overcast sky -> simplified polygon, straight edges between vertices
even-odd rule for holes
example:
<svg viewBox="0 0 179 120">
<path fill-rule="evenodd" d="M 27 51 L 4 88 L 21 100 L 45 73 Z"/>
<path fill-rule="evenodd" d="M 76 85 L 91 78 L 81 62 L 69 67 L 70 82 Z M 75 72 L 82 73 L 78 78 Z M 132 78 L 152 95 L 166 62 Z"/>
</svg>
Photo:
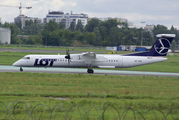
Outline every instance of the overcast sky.
<svg viewBox="0 0 179 120">
<path fill-rule="evenodd" d="M 179 0 L 0 0 L 0 5 L 20 6 L 21 2 L 23 7 L 28 7 L 32 6 L 32 9 L 26 10 L 28 9 L 22 9 L 22 14 L 23 14 L 30 17 L 37 17 L 42 19 L 45 18 L 49 10 L 52 11 L 62 11 L 65 13 L 70 13 L 70 11 L 73 11 L 73 13 L 83 13 L 88 14 L 89 17 L 115 17 L 128 19 L 128 21 L 134 23 L 135 27 L 136 26 L 142 27 L 142 23 L 140 22 L 145 22 L 144 27 L 147 23 L 149 25 L 153 24 L 155 25 L 159 24 L 164 25 L 170 28 L 172 25 L 179 30 Z M 15 17 L 19 16 L 19 9 L 14 7 L 4 7 L 0 6 L 0 17 L 2 22 L 4 23 L 5 21 L 9 22 L 13 22 Z"/>
</svg>

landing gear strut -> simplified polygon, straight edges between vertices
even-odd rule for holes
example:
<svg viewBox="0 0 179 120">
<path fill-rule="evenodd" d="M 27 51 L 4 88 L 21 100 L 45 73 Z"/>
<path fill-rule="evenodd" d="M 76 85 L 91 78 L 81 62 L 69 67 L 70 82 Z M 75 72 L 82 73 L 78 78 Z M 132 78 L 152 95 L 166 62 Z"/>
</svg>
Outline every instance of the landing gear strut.
<svg viewBox="0 0 179 120">
<path fill-rule="evenodd" d="M 87 73 L 89 73 L 93 74 L 94 73 L 94 69 L 93 71 L 91 63 L 90 64 L 86 64 L 88 67 Z"/>
<path fill-rule="evenodd" d="M 92 69 L 88 69 L 87 72 L 90 73 L 94 73 L 94 70 Z"/>
<path fill-rule="evenodd" d="M 22 73 L 23 70 L 20 66 L 20 70 Z"/>
</svg>

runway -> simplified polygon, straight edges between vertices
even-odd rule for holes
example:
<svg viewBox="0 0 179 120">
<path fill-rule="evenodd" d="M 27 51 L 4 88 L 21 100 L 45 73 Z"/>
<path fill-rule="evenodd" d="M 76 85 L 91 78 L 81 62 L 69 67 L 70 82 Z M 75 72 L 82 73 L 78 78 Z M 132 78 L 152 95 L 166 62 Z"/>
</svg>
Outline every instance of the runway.
<svg viewBox="0 0 179 120">
<path fill-rule="evenodd" d="M 114 70 L 116 69 L 112 70 L 106 70 L 98 69 L 94 69 L 94 75 L 121 75 L 138 76 L 158 76 L 175 77 L 179 77 L 179 73 L 175 73 L 159 72 L 151 72 L 135 71 L 128 71 Z M 42 73 L 59 73 L 76 74 L 88 74 L 87 71 L 87 69 L 83 68 L 84 69 L 76 68 L 33 68 L 23 67 L 23 72 L 27 72 Z M 0 72 L 20 72 L 19 67 L 9 66 L 0 65 Z"/>
</svg>

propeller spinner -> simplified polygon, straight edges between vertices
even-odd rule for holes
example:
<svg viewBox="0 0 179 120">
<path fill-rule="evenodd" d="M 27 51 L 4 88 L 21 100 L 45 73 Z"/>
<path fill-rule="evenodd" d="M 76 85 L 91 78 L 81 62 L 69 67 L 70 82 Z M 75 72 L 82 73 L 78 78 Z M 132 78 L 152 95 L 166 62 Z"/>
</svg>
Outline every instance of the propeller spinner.
<svg viewBox="0 0 179 120">
<path fill-rule="evenodd" d="M 69 49 L 66 50 L 66 54 L 65 58 L 68 59 L 68 65 L 70 63 L 70 59 L 71 59 L 69 52 Z"/>
</svg>

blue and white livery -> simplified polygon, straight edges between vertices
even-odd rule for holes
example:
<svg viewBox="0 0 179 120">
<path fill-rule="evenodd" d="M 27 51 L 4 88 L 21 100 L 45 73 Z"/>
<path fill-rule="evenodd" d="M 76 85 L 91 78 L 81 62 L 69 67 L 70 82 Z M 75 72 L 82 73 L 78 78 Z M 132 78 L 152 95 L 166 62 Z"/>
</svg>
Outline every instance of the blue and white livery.
<svg viewBox="0 0 179 120">
<path fill-rule="evenodd" d="M 13 66 L 18 67 L 20 67 L 20 71 L 23 71 L 22 67 L 62 67 L 75 68 L 73 67 L 82 68 L 87 68 L 87 72 L 90 73 L 94 73 L 94 70 L 91 68 L 125 68 L 132 67 L 149 64 L 153 63 L 160 62 L 167 60 L 166 56 L 169 49 L 171 45 L 172 41 L 175 36 L 175 34 L 160 34 L 156 35 L 157 39 L 150 51 L 137 53 L 122 55 L 118 55 L 100 54 L 96 54 L 93 52 L 87 52 L 79 54 L 69 54 L 69 51 L 67 51 L 67 55 L 27 55 L 13 64 Z"/>
</svg>

